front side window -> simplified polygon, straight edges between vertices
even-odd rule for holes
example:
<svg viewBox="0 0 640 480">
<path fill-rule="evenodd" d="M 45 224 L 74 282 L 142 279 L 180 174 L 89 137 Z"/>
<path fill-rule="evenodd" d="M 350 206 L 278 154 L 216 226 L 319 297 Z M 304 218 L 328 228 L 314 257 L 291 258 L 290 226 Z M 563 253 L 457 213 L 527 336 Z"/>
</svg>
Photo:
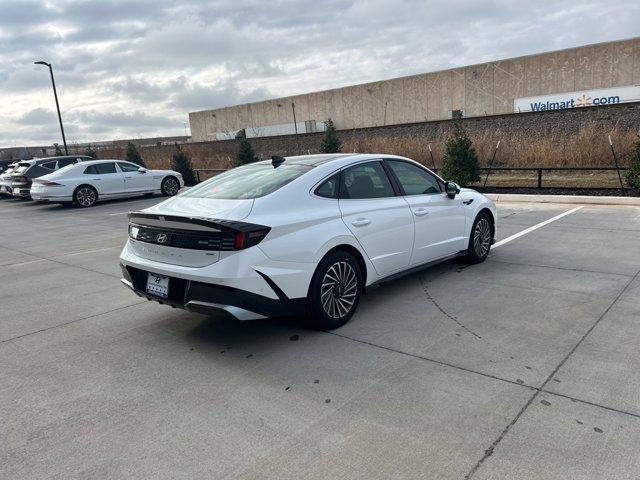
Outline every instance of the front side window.
<svg viewBox="0 0 640 480">
<path fill-rule="evenodd" d="M 138 171 L 140 167 L 136 165 L 129 163 L 122 162 L 118 162 L 118 165 L 123 172 L 128 173 L 126 172 L 131 172 Z"/>
<path fill-rule="evenodd" d="M 390 181 L 380 162 L 376 161 L 356 165 L 346 169 L 343 172 L 340 190 L 340 197 L 346 199 L 365 199 L 391 197 L 395 195 Z"/>
<path fill-rule="evenodd" d="M 396 176 L 406 195 L 421 195 L 441 193 L 440 183 L 437 178 L 424 169 L 410 163 L 402 161 L 390 159 L 386 161 Z"/>
<path fill-rule="evenodd" d="M 292 164 L 282 164 L 276 168 L 270 163 L 262 163 L 238 167 L 218 175 L 189 190 L 180 195 L 185 197 L 202 198 L 233 199 L 254 199 L 270 194 L 312 169 L 314 167 L 304 165 Z"/>
</svg>

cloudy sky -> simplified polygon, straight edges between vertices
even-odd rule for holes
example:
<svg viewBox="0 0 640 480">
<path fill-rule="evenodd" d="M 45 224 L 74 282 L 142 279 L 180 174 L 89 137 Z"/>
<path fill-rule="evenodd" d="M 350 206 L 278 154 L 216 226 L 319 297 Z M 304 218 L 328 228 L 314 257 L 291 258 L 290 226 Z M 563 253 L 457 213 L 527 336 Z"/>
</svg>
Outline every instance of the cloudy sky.
<svg viewBox="0 0 640 480">
<path fill-rule="evenodd" d="M 0 0 L 0 146 L 47 144 L 60 141 L 54 101 L 47 69 L 32 63 L 43 59 L 53 64 L 68 142 L 77 142 L 183 134 L 188 112 L 329 88 L 586 44 L 633 37 L 640 34 L 640 2 L 636 0 L 599 1 L 443 0 L 322 0 L 304 1 L 282 0 L 149 1 L 75 0 Z"/>
</svg>

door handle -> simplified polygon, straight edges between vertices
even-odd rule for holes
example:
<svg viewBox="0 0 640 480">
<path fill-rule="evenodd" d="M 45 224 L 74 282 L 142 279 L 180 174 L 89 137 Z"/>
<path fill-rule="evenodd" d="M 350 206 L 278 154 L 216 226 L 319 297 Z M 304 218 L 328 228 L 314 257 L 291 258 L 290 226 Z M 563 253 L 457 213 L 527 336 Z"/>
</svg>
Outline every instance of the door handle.
<svg viewBox="0 0 640 480">
<path fill-rule="evenodd" d="M 95 181 L 99 181 L 102 179 L 98 178 L 94 178 L 91 180 Z"/>
<path fill-rule="evenodd" d="M 128 178 L 129 179 L 133 177 L 129 176 L 125 176 L 125 178 Z"/>
<path fill-rule="evenodd" d="M 413 210 L 414 215 L 419 216 L 423 216 L 429 213 L 429 211 L 425 208 L 418 208 Z"/>
<path fill-rule="evenodd" d="M 359 227 L 361 226 L 365 226 L 371 223 L 372 222 L 368 219 L 364 218 L 360 218 L 351 222 L 353 226 Z"/>
</svg>

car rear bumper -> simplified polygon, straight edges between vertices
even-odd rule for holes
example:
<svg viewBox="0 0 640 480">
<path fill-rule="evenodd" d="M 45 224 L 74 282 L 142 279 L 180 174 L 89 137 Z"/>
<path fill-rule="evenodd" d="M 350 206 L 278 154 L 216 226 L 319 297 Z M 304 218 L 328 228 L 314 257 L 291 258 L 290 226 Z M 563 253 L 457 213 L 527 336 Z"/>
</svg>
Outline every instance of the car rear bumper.
<svg viewBox="0 0 640 480">
<path fill-rule="evenodd" d="M 252 320 L 273 317 L 297 315 L 303 314 L 305 310 L 305 298 L 290 299 L 286 298 L 273 299 L 237 288 L 183 279 L 169 276 L 169 293 L 167 298 L 159 297 L 146 292 L 146 285 L 148 272 L 138 268 L 121 264 L 123 275 L 121 282 L 139 296 L 148 300 L 202 314 L 220 314 L 233 317 L 238 320 Z"/>
<path fill-rule="evenodd" d="M 12 186 L 12 196 L 15 197 L 27 198 L 30 197 L 30 189 L 27 187 L 20 187 Z"/>
</svg>

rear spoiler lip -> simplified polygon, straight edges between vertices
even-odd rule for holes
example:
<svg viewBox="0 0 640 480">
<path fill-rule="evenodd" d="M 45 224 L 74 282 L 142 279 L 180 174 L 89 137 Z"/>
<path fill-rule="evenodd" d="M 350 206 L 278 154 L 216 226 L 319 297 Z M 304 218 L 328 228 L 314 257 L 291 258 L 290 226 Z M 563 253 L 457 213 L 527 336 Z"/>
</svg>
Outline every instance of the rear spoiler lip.
<svg viewBox="0 0 640 480">
<path fill-rule="evenodd" d="M 164 221 L 165 220 L 173 222 L 182 223 L 186 226 L 190 224 L 221 229 L 225 229 L 248 233 L 271 228 L 266 226 L 245 222 L 204 217 L 193 217 L 159 214 L 155 214 L 138 211 L 128 212 L 128 218 L 130 222 L 138 224 L 140 220 L 149 219 Z"/>
</svg>

